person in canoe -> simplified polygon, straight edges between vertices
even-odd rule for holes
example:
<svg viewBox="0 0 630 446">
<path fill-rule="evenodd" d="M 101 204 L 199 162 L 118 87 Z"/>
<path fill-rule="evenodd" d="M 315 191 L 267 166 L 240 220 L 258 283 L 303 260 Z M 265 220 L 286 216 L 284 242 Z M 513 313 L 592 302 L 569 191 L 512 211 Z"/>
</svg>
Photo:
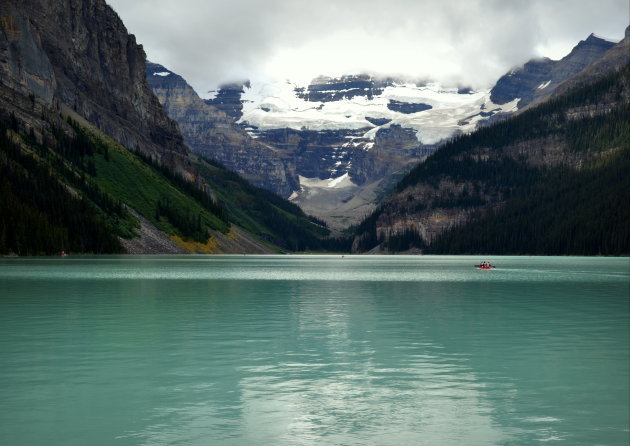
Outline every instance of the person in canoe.
<svg viewBox="0 0 630 446">
<path fill-rule="evenodd" d="M 491 269 L 495 268 L 495 266 L 490 264 L 491 263 L 486 261 L 482 261 L 477 265 L 474 266 L 478 269 Z"/>
</svg>

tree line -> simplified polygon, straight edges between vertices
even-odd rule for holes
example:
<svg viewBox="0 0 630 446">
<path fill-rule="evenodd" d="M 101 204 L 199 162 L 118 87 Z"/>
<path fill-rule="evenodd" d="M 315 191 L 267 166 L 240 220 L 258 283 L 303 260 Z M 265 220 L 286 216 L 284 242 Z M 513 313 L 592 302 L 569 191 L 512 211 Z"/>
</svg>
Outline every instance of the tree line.
<svg viewBox="0 0 630 446">
<path fill-rule="evenodd" d="M 5 254 L 13 253 L 19 255 L 51 255 L 66 251 L 96 253 L 114 253 L 123 251 L 121 245 L 112 228 L 95 205 L 80 195 L 73 194 L 68 188 L 49 167 L 24 150 L 17 141 L 32 141 L 33 136 L 19 128 L 17 120 L 5 117 L 0 120 L 0 253 Z"/>
</svg>

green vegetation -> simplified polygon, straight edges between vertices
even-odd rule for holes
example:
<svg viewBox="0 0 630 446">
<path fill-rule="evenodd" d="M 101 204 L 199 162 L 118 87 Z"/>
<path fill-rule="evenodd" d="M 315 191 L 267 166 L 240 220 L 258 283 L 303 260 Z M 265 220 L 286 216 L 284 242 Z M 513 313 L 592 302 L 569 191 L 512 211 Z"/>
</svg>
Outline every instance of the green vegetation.
<svg viewBox="0 0 630 446">
<path fill-rule="evenodd" d="M 169 234 L 176 234 L 185 239 L 199 240 L 204 230 L 198 230 L 195 225 L 188 224 L 191 217 L 202 226 L 225 233 L 229 232 L 229 226 L 223 209 L 200 190 L 191 191 L 196 187 L 177 174 L 164 168 L 146 158 L 133 153 L 116 143 L 110 141 L 107 157 L 97 152 L 94 156 L 97 175 L 95 181 L 104 191 L 120 199 L 150 221 L 159 229 Z M 167 212 L 163 209 L 165 202 L 169 203 Z"/>
<path fill-rule="evenodd" d="M 121 219 L 121 209 L 111 200 L 96 192 L 91 183 L 65 166 L 64 170 L 58 173 L 37 156 L 47 150 L 42 146 L 34 145 L 34 134 L 20 134 L 15 118 L 8 120 L 0 120 L 0 254 L 14 253 L 20 255 L 58 254 L 62 251 L 101 253 L 114 253 L 122 250 L 111 223 L 111 219 Z M 116 211 L 109 219 L 97 202 L 115 207 Z M 71 187 L 61 182 L 60 178 L 70 179 Z M 89 200 L 88 194 L 101 200 Z M 85 195 L 79 194 L 81 190 L 88 191 Z"/>
<path fill-rule="evenodd" d="M 184 177 L 150 158 L 131 152 L 96 130 L 88 130 L 70 119 L 42 130 L 44 137 L 36 137 L 34 130 L 26 131 L 14 116 L 7 116 L 0 123 L 0 254 L 14 253 L 20 255 L 58 254 L 62 251 L 80 253 L 122 253 L 119 238 L 133 238 L 140 223 L 127 209 L 131 208 L 154 224 L 157 228 L 186 242 L 207 243 L 211 229 L 228 234 L 231 221 L 255 235 L 272 248 L 296 251 L 322 250 L 329 251 L 349 251 L 350 239 L 328 239 L 329 231 L 323 222 L 306 215 L 296 206 L 270 192 L 254 187 L 237 175 L 212 162 L 201 160 L 197 166 L 207 182 L 217 196 L 218 201 Z"/>
<path fill-rule="evenodd" d="M 54 254 L 62 251 L 88 253 L 115 253 L 123 251 L 118 238 L 134 238 L 138 222 L 127 210 L 125 205 L 130 206 L 166 233 L 180 236 L 184 240 L 207 241 L 210 228 L 227 234 L 229 227 L 224 210 L 206 194 L 178 175 L 129 151 L 106 137 L 87 130 L 68 118 L 66 129 L 51 124 L 49 130 L 43 129 L 45 143 L 39 143 L 32 129 L 25 132 L 13 115 L 0 121 L 0 167 L 2 174 L 0 181 L 0 253 L 24 255 Z"/>
<path fill-rule="evenodd" d="M 155 217 L 157 221 L 164 217 L 185 236 L 195 241 L 205 243 L 210 236 L 207 228 L 203 223 L 201 213 L 193 214 L 189 211 L 183 212 L 174 205 L 168 198 L 158 200 Z"/>
<path fill-rule="evenodd" d="M 379 238 L 376 229 L 376 224 L 379 217 L 383 211 L 382 205 L 369 215 L 355 228 L 349 228 L 356 234 L 357 234 L 355 250 L 358 252 L 366 252 L 373 248 L 383 241 Z"/>
</svg>

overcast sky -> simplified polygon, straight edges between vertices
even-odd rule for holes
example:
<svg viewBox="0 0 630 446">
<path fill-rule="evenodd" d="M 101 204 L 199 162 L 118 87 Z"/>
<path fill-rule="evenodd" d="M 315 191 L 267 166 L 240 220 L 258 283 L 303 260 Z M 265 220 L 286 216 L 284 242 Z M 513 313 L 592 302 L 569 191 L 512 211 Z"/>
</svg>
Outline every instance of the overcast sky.
<svg viewBox="0 0 630 446">
<path fill-rule="evenodd" d="M 247 79 L 286 78 L 304 83 L 318 75 L 335 75 L 365 72 L 386 75 L 403 75 L 412 78 L 431 78 L 444 84 L 487 88 L 509 69 L 539 55 L 559 59 L 569 52 L 572 47 L 592 33 L 619 41 L 630 19 L 629 0 L 137 0 L 107 0 L 121 17 L 127 28 L 144 47 L 149 60 L 162 64 L 181 75 L 202 95 L 222 83 Z"/>
</svg>

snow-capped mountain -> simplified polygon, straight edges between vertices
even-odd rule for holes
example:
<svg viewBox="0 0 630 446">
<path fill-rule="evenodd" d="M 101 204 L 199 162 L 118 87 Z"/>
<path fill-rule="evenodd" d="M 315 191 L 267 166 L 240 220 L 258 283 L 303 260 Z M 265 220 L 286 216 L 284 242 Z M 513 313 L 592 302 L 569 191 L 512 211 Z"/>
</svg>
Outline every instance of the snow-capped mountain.
<svg viewBox="0 0 630 446">
<path fill-rule="evenodd" d="M 338 78 L 318 77 L 305 86 L 288 80 L 262 82 L 253 80 L 244 84 L 226 86 L 206 95 L 205 104 L 212 110 L 221 110 L 221 116 L 230 117 L 239 135 L 249 135 L 257 149 L 255 162 L 247 161 L 247 149 L 237 149 L 240 144 L 221 144 L 223 136 L 208 139 L 196 131 L 202 123 L 197 122 L 191 127 L 184 109 L 175 117 L 189 145 L 195 150 L 215 158 L 260 186 L 269 188 L 300 205 L 304 210 L 326 220 L 331 226 L 340 228 L 357 222 L 371 210 L 380 192 L 446 140 L 459 134 L 471 132 L 479 126 L 515 112 L 533 101 L 551 94 L 557 86 L 600 58 L 614 43 L 591 36 L 578 44 L 570 54 L 558 61 L 536 60 L 511 70 L 490 89 L 475 91 L 470 89 L 444 86 L 433 82 L 391 78 L 383 79 L 364 74 Z M 177 100 L 179 86 L 167 85 L 170 76 L 159 77 L 151 73 L 153 85 L 160 78 L 158 94 L 163 105 Z M 283 165 L 285 170 L 261 171 L 266 152 L 273 159 L 276 167 Z M 282 173 L 282 181 L 270 181 L 270 177 Z M 223 118 L 220 126 L 225 130 L 227 124 Z M 291 191 L 286 188 L 289 184 L 296 185 Z"/>
<path fill-rule="evenodd" d="M 471 131 L 479 121 L 498 113 L 516 111 L 516 99 L 509 103 L 501 105 L 493 104 L 490 98 L 490 90 L 478 91 L 445 88 L 436 83 L 417 84 L 408 82 L 380 81 L 362 75 L 364 87 L 356 87 L 358 77 L 348 77 L 340 79 L 326 79 L 324 84 L 316 83 L 303 87 L 287 81 L 270 84 L 249 83 L 241 97 L 243 105 L 242 115 L 238 122 L 249 126 L 252 136 L 268 130 L 283 128 L 320 131 L 335 130 L 365 130 L 361 134 L 364 148 L 370 149 L 379 130 L 386 129 L 393 125 L 414 130 L 419 145 L 432 145 L 458 133 Z"/>
<path fill-rule="evenodd" d="M 218 91 L 207 103 L 230 111 L 237 123 L 259 142 L 278 148 L 293 157 L 300 185 L 289 198 L 308 211 L 325 219 L 332 225 L 341 227 L 354 222 L 368 212 L 379 191 L 414 164 L 422 160 L 443 141 L 458 134 L 472 131 L 478 123 L 498 114 L 515 112 L 518 100 L 498 106 L 490 101 L 490 90 L 475 91 L 458 88 L 446 88 L 436 83 L 403 81 L 395 79 L 380 79 L 367 75 L 334 78 L 320 77 L 305 86 L 286 80 L 274 82 L 249 82 L 241 86 L 232 85 Z"/>
</svg>

